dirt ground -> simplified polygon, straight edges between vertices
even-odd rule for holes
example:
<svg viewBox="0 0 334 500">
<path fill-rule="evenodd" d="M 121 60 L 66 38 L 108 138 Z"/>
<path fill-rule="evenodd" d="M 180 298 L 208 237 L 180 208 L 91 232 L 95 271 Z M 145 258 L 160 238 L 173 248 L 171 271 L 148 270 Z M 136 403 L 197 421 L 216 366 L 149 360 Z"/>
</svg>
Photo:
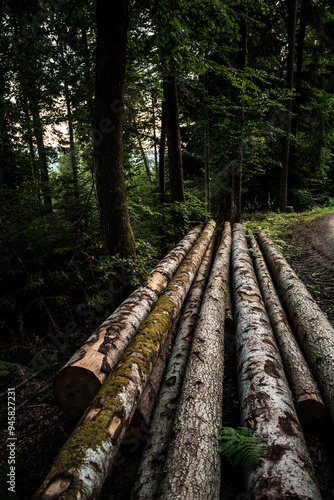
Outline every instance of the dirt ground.
<svg viewBox="0 0 334 500">
<path fill-rule="evenodd" d="M 8 427 L 6 410 L 8 397 L 7 392 L 8 387 L 16 387 L 16 422 L 15 433 L 17 440 L 15 444 L 17 484 L 16 494 L 10 496 L 11 500 L 28 500 L 44 478 L 61 446 L 67 439 L 76 426 L 77 420 L 67 416 L 61 411 L 53 397 L 52 386 L 55 374 L 104 318 L 96 318 L 95 322 L 82 330 L 82 335 L 63 352 L 59 354 L 53 366 L 37 375 L 21 366 L 0 387 L 0 402 L 2 409 L 0 420 L 0 467 L 4 465 L 0 471 L 0 498 L 8 498 L 6 483 L 7 465 L 9 452 L 7 447 Z M 324 312 L 334 324 L 334 214 L 321 217 L 306 225 L 302 223 L 296 225 L 293 234 L 284 238 L 290 247 L 288 260 L 305 284 Z M 305 434 L 321 492 L 323 500 L 334 499 L 334 432 L 333 425 L 329 420 L 326 427 Z M 100 498 L 111 500 L 128 500 L 143 444 L 141 443 L 135 453 L 129 453 L 127 449 L 120 450 L 119 466 L 114 468 L 113 475 L 109 478 Z M 228 342 L 225 357 L 224 399 L 224 424 L 234 426 L 239 425 L 235 362 L 235 356 Z M 226 498 L 247 499 L 240 488 L 239 493 L 235 493 Z M 222 481 L 230 475 L 234 473 L 224 466 Z M 236 470 L 237 482 L 242 474 Z"/>
<path fill-rule="evenodd" d="M 293 233 L 284 239 L 291 247 L 289 262 L 299 277 L 304 283 L 315 300 L 334 326 L 334 214 L 329 214 L 318 218 L 307 224 L 297 224 Z M 313 463 L 323 499 L 330 500 L 334 498 L 334 424 L 328 420 L 328 424 L 324 428 L 305 433 L 306 440 Z"/>
</svg>

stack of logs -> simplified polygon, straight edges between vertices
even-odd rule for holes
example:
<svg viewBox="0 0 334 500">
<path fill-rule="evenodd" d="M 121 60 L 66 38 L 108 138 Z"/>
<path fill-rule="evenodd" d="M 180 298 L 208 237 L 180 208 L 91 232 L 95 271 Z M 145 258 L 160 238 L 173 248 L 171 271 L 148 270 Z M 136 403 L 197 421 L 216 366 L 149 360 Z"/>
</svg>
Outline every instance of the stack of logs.
<svg viewBox="0 0 334 500">
<path fill-rule="evenodd" d="M 245 478 L 249 499 L 286 498 L 321 499 L 302 429 L 323 424 L 327 416 L 325 405 L 334 421 L 334 330 L 278 250 L 261 229 L 257 228 L 257 243 L 252 234 L 246 235 L 246 228 L 240 224 L 234 225 L 232 238 L 230 223 L 226 222 L 222 232 L 211 219 L 203 228 L 197 226 L 155 268 L 144 286 L 135 291 L 101 326 L 74 355 L 58 374 L 54 384 L 55 395 L 65 412 L 81 418 L 75 430 L 61 450 L 44 482 L 32 499 L 97 499 L 104 483 L 112 468 L 121 444 L 134 426 L 150 425 L 150 431 L 141 460 L 131 500 L 158 499 L 220 499 L 221 475 L 217 435 L 223 419 L 224 334 L 231 319 L 230 271 L 232 276 L 235 324 L 235 341 L 242 426 L 254 428 L 254 435 L 265 439 L 268 445 L 257 471 L 246 471 Z M 266 265 L 265 258 L 276 282 L 276 289 Z M 285 310 L 299 340 L 294 337 Z"/>
</svg>

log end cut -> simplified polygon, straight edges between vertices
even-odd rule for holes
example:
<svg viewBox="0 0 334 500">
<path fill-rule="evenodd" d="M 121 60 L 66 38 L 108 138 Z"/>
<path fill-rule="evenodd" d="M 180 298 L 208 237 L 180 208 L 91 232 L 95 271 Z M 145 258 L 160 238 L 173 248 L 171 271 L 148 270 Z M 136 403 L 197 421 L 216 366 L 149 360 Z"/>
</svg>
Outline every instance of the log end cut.
<svg viewBox="0 0 334 500">
<path fill-rule="evenodd" d="M 318 399 L 320 398 L 315 394 L 308 394 L 298 398 L 296 402 L 296 408 L 300 422 L 302 426 L 305 430 L 317 430 L 321 428 L 326 423 L 327 415 L 326 409 L 324 403 Z"/>
<path fill-rule="evenodd" d="M 81 417 L 85 409 L 90 403 L 101 387 L 101 382 L 91 371 L 82 367 L 73 367 L 69 366 L 60 371 L 57 376 L 54 383 L 54 394 L 62 409 L 69 415 L 75 417 Z"/>
</svg>

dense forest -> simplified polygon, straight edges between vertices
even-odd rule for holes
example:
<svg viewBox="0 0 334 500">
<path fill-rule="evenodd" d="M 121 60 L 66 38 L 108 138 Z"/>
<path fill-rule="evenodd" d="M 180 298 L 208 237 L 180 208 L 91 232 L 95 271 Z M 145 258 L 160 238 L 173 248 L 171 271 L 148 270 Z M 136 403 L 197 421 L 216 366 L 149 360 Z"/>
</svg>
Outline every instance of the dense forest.
<svg viewBox="0 0 334 500">
<path fill-rule="evenodd" d="M 78 323 L 88 323 L 104 309 L 113 310 L 195 223 L 204 222 L 209 214 L 217 221 L 239 222 L 242 213 L 257 211 L 300 211 L 334 202 L 334 101 L 332 91 L 334 83 L 334 15 L 330 0 L 195 0 L 191 2 L 127 0 L 110 5 L 106 0 L 3 1 L 1 8 L 0 158 L 1 286 L 0 302 L 1 346 L 6 359 L 29 363 L 48 337 L 75 335 Z"/>
</svg>

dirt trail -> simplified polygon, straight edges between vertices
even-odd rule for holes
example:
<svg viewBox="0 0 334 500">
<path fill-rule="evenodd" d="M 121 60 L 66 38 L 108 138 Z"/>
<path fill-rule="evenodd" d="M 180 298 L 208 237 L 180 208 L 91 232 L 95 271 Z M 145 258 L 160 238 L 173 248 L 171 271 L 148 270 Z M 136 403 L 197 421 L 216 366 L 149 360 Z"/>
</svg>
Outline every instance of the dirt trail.
<svg viewBox="0 0 334 500">
<path fill-rule="evenodd" d="M 332 323 L 334 323 L 334 214 L 329 214 L 318 218 L 306 225 L 297 225 L 295 233 L 287 238 L 286 241 L 298 250 L 289 261 L 292 266 L 299 276 L 304 282 L 315 299 L 321 308 L 327 315 Z"/>
<path fill-rule="evenodd" d="M 296 225 L 296 229 L 292 236 L 284 238 L 286 242 L 294 247 L 293 257 L 287 259 L 300 278 L 305 284 L 320 307 L 334 326 L 334 214 L 329 214 L 318 218 L 306 225 L 304 223 Z M 323 500 L 329 500 L 334 498 L 334 453 L 333 449 L 334 435 L 334 428 L 333 423 L 329 422 L 323 429 L 316 429 L 312 432 L 304 433 L 315 470 Z"/>
</svg>

